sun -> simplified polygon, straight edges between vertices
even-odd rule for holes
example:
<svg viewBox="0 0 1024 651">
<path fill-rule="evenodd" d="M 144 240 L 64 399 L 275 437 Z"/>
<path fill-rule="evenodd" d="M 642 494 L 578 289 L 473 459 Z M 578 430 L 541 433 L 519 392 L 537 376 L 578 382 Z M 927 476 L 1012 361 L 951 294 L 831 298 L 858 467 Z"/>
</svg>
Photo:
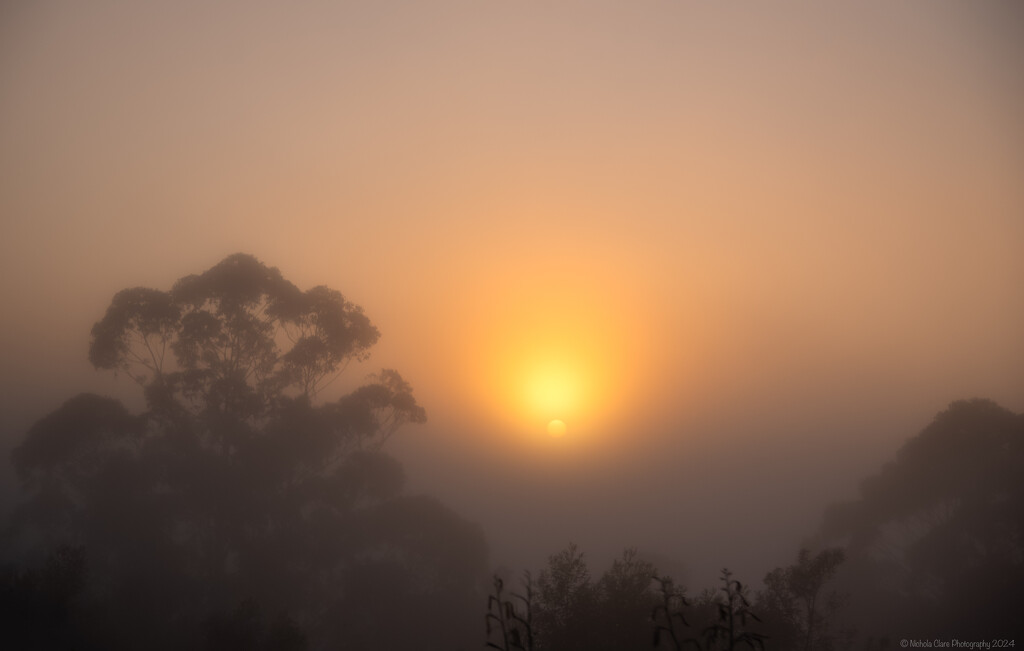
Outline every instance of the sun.
<svg viewBox="0 0 1024 651">
<path fill-rule="evenodd" d="M 647 316 L 648 307 L 638 302 L 634 284 L 619 272 L 609 274 L 603 258 L 582 257 L 560 250 L 559 258 L 546 262 L 529 253 L 530 264 L 515 264 L 488 272 L 487 260 L 469 288 L 477 298 L 461 312 L 466 318 L 458 325 L 461 379 L 478 417 L 494 424 L 494 439 L 529 445 L 540 442 L 543 450 L 554 440 L 571 438 L 582 446 L 595 447 L 616 428 L 624 410 L 641 394 L 649 376 L 649 348 L 658 319 Z"/>
<path fill-rule="evenodd" d="M 524 374 L 524 397 L 527 408 L 541 415 L 550 418 L 562 415 L 577 408 L 584 397 L 581 379 L 573 364 L 565 361 L 553 361 L 549 359 L 530 364 Z"/>
<path fill-rule="evenodd" d="M 548 422 L 547 429 L 548 434 L 554 437 L 560 437 L 564 435 L 567 429 L 566 424 L 561 420 L 555 419 Z"/>
</svg>

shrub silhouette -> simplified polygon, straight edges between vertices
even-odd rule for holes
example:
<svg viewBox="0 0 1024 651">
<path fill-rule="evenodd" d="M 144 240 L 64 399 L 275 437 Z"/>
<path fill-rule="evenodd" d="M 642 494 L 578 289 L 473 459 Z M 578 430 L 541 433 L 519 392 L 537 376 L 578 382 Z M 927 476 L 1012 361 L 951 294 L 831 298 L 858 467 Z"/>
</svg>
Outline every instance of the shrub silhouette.
<svg viewBox="0 0 1024 651">
<path fill-rule="evenodd" d="M 746 593 L 746 587 L 740 582 L 732 578 L 732 574 L 727 568 L 722 570 L 721 579 L 723 584 L 714 602 L 717 607 L 718 621 L 706 628 L 703 633 L 707 649 L 720 648 L 733 651 L 741 645 L 751 648 L 764 649 L 764 635 L 748 630 L 749 620 L 760 622 L 760 618 L 752 612 Z"/>
<path fill-rule="evenodd" d="M 660 602 L 653 608 L 651 618 L 654 626 L 653 647 L 660 648 L 667 645 L 675 651 L 680 651 L 685 648 L 692 647 L 699 650 L 700 644 L 697 638 L 684 634 L 690 625 L 682 610 L 690 605 L 684 594 L 684 590 L 676 586 L 672 578 L 667 576 L 663 577 L 654 576 L 659 586 Z"/>
<path fill-rule="evenodd" d="M 503 594 L 503 580 L 496 575 L 493 580 L 494 593 L 488 597 L 488 611 L 485 616 L 486 632 L 486 646 L 504 651 L 519 649 L 523 651 L 534 651 L 532 622 L 533 604 L 533 586 L 531 574 L 526 571 L 523 580 L 525 595 L 512 593 L 512 599 L 504 599 Z M 518 606 L 513 599 L 518 600 Z"/>
</svg>

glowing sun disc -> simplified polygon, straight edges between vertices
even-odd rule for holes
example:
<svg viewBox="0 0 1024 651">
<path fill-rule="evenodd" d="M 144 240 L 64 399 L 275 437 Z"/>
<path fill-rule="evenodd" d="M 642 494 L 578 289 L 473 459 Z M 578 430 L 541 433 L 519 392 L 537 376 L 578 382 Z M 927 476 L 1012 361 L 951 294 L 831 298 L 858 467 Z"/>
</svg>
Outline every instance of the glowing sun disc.
<svg viewBox="0 0 1024 651">
<path fill-rule="evenodd" d="M 555 437 L 559 437 L 565 434 L 566 430 L 566 424 L 561 420 L 556 419 L 550 421 L 547 426 L 547 430 L 548 434 Z"/>
</svg>

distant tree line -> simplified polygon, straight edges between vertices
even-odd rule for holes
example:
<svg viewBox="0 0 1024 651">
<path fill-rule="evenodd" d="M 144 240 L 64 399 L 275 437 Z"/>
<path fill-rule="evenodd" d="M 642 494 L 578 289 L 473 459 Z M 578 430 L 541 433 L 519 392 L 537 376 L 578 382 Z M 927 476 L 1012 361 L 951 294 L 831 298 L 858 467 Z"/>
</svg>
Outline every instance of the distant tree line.
<svg viewBox="0 0 1024 651">
<path fill-rule="evenodd" d="M 628 549 L 594 582 L 583 554 L 574 543 L 551 557 L 535 580 L 531 572 L 524 573 L 518 590 L 508 588 L 502 578 L 495 577 L 485 616 L 486 647 L 506 651 L 612 651 L 650 647 L 676 650 L 689 649 L 835 649 L 843 641 L 832 620 L 837 608 L 837 595 L 827 588 L 844 556 L 840 549 L 827 549 L 815 554 L 802 549 L 795 564 L 774 570 L 765 579 L 765 589 L 754 592 L 723 568 L 720 588 L 703 590 L 695 597 L 687 598 L 685 589 L 668 576 L 660 576 L 652 563 L 640 559 L 635 549 Z"/>
<path fill-rule="evenodd" d="M 756 591 L 723 570 L 721 587 L 702 591 L 694 597 L 630 548 L 595 582 L 582 552 L 573 544 L 551 557 L 537 577 L 528 572 L 515 588 L 496 576 L 485 614 L 486 647 L 503 651 L 607 651 L 644 648 L 717 650 L 822 651 L 891 649 L 902 639 L 1014 640 L 1022 633 L 1020 607 L 1024 590 L 1024 418 L 986 400 L 956 401 L 902 448 L 893 461 L 863 483 L 860 499 L 828 508 L 819 531 L 810 537 L 793 564 L 770 571 Z"/>
</svg>

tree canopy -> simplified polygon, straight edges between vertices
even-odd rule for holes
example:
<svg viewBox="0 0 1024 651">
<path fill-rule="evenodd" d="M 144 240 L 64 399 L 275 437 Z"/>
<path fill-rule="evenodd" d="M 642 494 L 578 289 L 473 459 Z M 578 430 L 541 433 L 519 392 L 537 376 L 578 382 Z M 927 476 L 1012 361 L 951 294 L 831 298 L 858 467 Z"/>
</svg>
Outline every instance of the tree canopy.
<svg viewBox="0 0 1024 651">
<path fill-rule="evenodd" d="M 263 415 L 282 394 L 290 390 L 311 398 L 351 360 L 365 358 L 380 335 L 359 307 L 346 301 L 339 292 L 320 285 L 302 293 L 275 268 L 267 267 L 250 255 L 234 254 L 200 275 L 182 277 L 169 292 L 139 287 L 122 290 L 114 298 L 103 318 L 93 328 L 89 359 L 98 368 L 123 371 L 147 387 L 152 406 L 168 407 L 168 400 L 196 412 L 203 410 L 231 413 L 243 417 Z"/>
</svg>

